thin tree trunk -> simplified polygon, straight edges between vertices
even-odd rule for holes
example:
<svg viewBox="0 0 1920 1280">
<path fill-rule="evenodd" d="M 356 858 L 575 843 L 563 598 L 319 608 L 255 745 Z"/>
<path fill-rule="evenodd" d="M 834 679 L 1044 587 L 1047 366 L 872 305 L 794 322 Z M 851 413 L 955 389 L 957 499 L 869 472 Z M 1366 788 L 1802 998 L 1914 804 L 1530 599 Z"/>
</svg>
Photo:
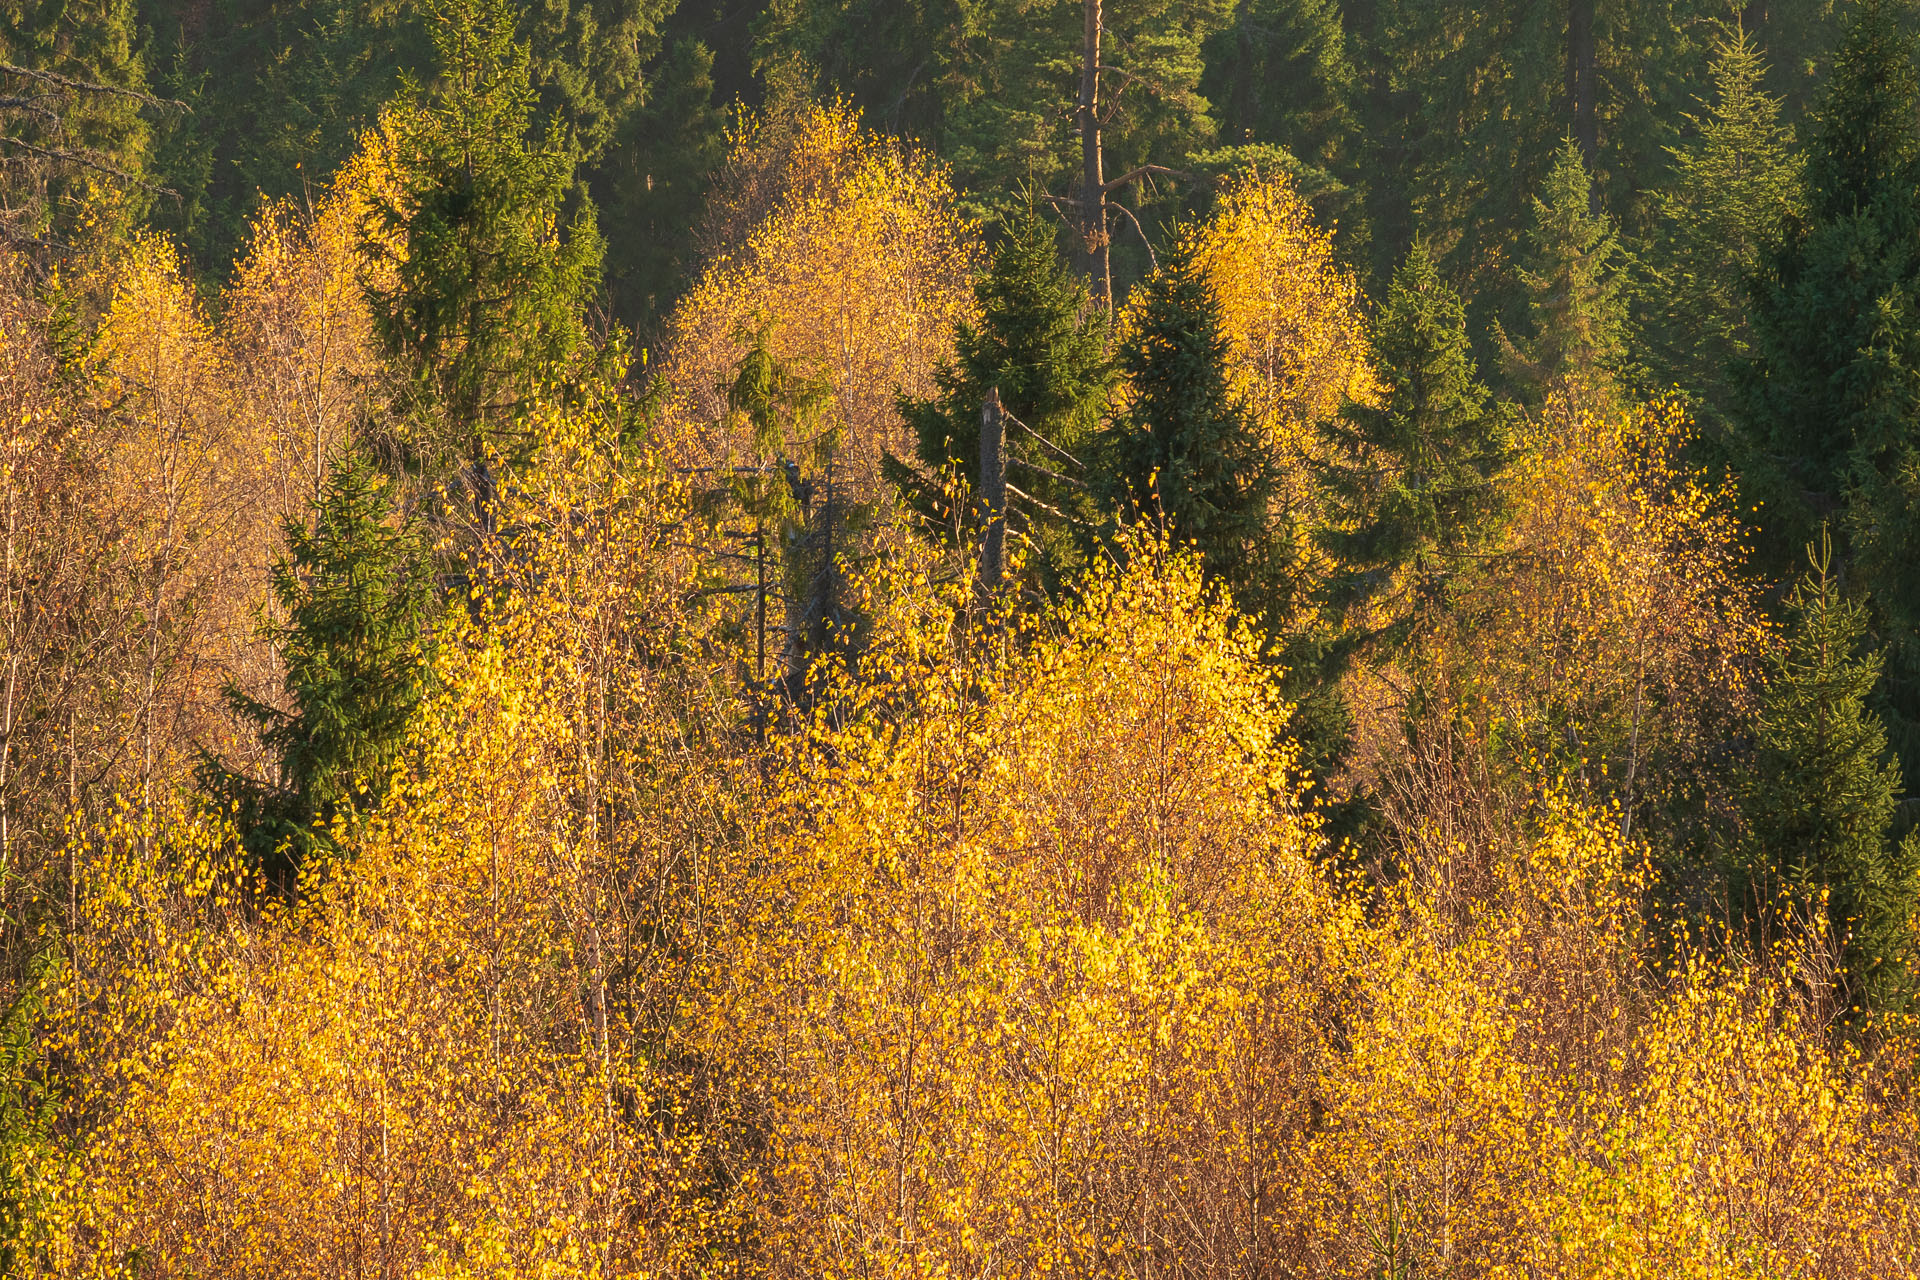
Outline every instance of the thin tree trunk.
<svg viewBox="0 0 1920 1280">
<path fill-rule="evenodd" d="M 1567 90 L 1572 132 L 1589 174 L 1595 171 L 1598 144 L 1596 106 L 1597 57 L 1595 39 L 1595 20 L 1596 0 L 1569 0 L 1567 40 Z M 1598 194 L 1597 187 L 1592 195 L 1597 210 Z"/>
<path fill-rule="evenodd" d="M 835 531 L 835 517 L 834 454 L 828 454 L 825 470 L 825 496 L 823 508 L 825 520 L 825 543 L 823 593 L 821 604 L 820 646 L 824 648 L 833 638 L 831 624 L 837 613 L 837 586 L 834 537 Z"/>
<path fill-rule="evenodd" d="M 12 866 L 10 790 L 13 784 L 10 768 L 12 757 L 12 744 L 15 728 L 15 702 L 20 660 L 20 656 L 16 649 L 9 657 L 3 713 L 0 713 L 0 880 Z"/>
<path fill-rule="evenodd" d="M 16 688 L 23 645 L 22 633 L 26 610 L 24 598 L 16 598 L 15 587 L 23 575 L 16 565 L 16 546 L 18 498 L 10 476 L 6 491 L 6 515 L 5 580 L 0 589 L 4 594 L 8 630 L 6 651 L 8 664 L 4 709 L 0 713 L 0 876 L 11 867 L 11 777 L 12 746 L 15 727 Z M 10 444 L 18 444 L 17 437 Z"/>
<path fill-rule="evenodd" d="M 766 619 L 767 587 L 765 545 L 766 532 L 763 524 L 756 524 L 755 536 L 756 598 L 756 662 L 755 675 L 756 681 L 764 682 L 766 675 Z"/>
<path fill-rule="evenodd" d="M 1081 136 L 1083 173 L 1079 207 L 1084 254 L 1091 293 L 1104 309 L 1111 310 L 1112 292 L 1100 122 L 1100 49 L 1103 26 L 1102 0 L 1084 0 L 1083 66 L 1076 114 Z"/>
<path fill-rule="evenodd" d="M 981 491 L 986 503 L 986 522 L 979 567 L 980 591 L 983 600 L 990 599 L 999 587 L 1003 576 L 1006 491 L 1005 423 L 999 393 L 996 387 L 989 390 L 982 404 L 980 442 Z"/>
<path fill-rule="evenodd" d="M 1230 100 L 1226 104 L 1227 139 L 1236 144 L 1251 141 L 1260 106 L 1262 83 L 1253 70 L 1256 63 L 1256 51 L 1251 0 L 1241 0 L 1236 9 L 1235 30 L 1241 71 L 1234 77 Z"/>
</svg>

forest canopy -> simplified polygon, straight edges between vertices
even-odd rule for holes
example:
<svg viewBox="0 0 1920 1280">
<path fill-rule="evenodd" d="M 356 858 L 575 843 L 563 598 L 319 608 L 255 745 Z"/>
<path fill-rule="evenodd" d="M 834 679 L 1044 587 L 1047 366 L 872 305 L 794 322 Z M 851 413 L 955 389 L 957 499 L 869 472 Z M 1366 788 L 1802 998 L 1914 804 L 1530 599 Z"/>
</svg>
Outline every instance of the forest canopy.
<svg viewBox="0 0 1920 1280">
<path fill-rule="evenodd" d="M 29 1277 L 734 1278 L 801 1276 L 1888 1277 L 1920 1267 L 1920 600 L 1920 9 L 1903 0 L 1735 6 L 1348 0 L 0 0 L 0 1275 Z"/>
</svg>

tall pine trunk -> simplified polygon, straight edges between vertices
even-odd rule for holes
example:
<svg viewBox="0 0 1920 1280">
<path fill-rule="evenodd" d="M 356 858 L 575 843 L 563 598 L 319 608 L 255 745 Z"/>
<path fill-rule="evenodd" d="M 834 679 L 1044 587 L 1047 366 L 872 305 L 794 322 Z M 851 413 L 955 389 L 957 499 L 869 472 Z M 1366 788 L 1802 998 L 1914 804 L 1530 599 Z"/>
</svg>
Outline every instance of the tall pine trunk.
<svg viewBox="0 0 1920 1280">
<path fill-rule="evenodd" d="M 1085 266 L 1092 295 L 1103 308 L 1111 310 L 1112 292 L 1099 108 L 1100 74 L 1100 51 L 1103 22 L 1102 0 L 1084 0 L 1083 64 L 1076 115 L 1081 135 L 1083 175 L 1079 208 Z"/>
<path fill-rule="evenodd" d="M 1597 91 L 1597 61 L 1595 37 L 1595 0 L 1569 0 L 1567 40 L 1567 92 L 1572 131 L 1589 175 L 1595 171 L 1598 141 L 1596 105 Z M 1599 207 L 1597 186 L 1592 195 L 1593 212 Z"/>
</svg>

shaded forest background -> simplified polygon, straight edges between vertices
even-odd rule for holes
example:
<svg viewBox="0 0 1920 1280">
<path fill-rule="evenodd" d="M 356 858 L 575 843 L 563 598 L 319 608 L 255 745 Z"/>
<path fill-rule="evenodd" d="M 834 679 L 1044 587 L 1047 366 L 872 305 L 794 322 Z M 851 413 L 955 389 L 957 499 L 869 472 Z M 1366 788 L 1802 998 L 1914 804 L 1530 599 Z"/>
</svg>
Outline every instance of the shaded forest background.
<svg viewBox="0 0 1920 1280">
<path fill-rule="evenodd" d="M 1433 238 L 1446 272 L 1476 307 L 1477 331 L 1518 304 L 1515 247 L 1561 140 L 1575 137 L 1629 250 L 1656 271 L 1664 200 L 1685 199 L 1672 148 L 1700 137 L 1702 113 L 1714 99 L 1713 50 L 1737 25 L 1751 41 L 1788 129 L 1806 114 L 1845 19 L 1844 6 L 1478 7 L 1221 3 L 1107 5 L 1110 49 L 1126 77 L 1105 140 L 1114 174 L 1149 163 L 1202 174 L 1261 159 L 1293 173 L 1376 294 L 1417 233 Z M 1073 6 L 633 3 L 547 3 L 529 9 L 523 34 L 534 56 L 541 124 L 560 127 L 608 232 L 611 310 L 637 333 L 650 334 L 695 269 L 700 212 L 732 112 L 798 99 L 839 97 L 861 110 L 868 127 L 927 146 L 949 164 L 970 211 L 1006 208 L 1022 189 L 1054 190 L 1079 164 L 1072 118 L 1083 16 Z M 9 21 L 18 60 L 178 99 L 194 110 L 108 126 L 100 146 L 173 194 L 152 201 L 151 222 L 177 239 L 199 270 L 218 275 L 233 258 L 260 203 L 318 189 L 351 152 L 406 76 L 432 77 L 423 7 L 411 4 L 221 4 L 24 5 Z M 1124 192 L 1156 230 L 1192 200 L 1192 183 L 1140 181 Z M 1140 244 L 1121 240 L 1134 277 L 1145 263 Z"/>
</svg>

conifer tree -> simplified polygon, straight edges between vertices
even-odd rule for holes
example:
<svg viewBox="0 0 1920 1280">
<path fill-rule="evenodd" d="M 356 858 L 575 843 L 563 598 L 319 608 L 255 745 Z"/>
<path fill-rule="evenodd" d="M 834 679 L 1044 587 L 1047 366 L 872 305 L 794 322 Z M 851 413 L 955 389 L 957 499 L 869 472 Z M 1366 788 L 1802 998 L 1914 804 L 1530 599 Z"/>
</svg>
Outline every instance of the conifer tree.
<svg viewBox="0 0 1920 1280">
<path fill-rule="evenodd" d="M 1405 643 L 1421 614 L 1435 606 L 1463 553 L 1485 546 L 1497 530 L 1502 501 L 1492 481 L 1508 450 L 1507 418 L 1476 377 L 1461 298 L 1441 280 L 1424 242 L 1417 242 L 1392 282 L 1386 308 L 1376 324 L 1375 354 L 1387 393 L 1380 407 L 1351 404 L 1325 430 L 1332 460 L 1319 470 L 1333 518 L 1320 537 L 1339 568 L 1326 593 L 1336 612 L 1349 620 L 1348 632 L 1395 647 Z"/>
<path fill-rule="evenodd" d="M 1609 388 L 1625 354 L 1626 319 L 1621 252 L 1611 219 L 1593 208 L 1592 183 L 1579 147 L 1570 137 L 1557 153 L 1541 194 L 1533 201 L 1534 217 L 1519 278 L 1527 294 L 1527 336 L 1515 340 L 1502 330 L 1496 333 L 1512 381 L 1535 401 L 1556 387 L 1579 387 L 1594 393 Z"/>
<path fill-rule="evenodd" d="M 725 152 L 725 112 L 715 103 L 714 54 L 698 40 L 679 40 L 653 67 L 648 103 L 627 117 L 592 182 L 609 226 L 621 226 L 627 233 L 610 238 L 607 255 L 608 294 L 615 313 L 638 334 L 645 334 L 662 321 L 677 298 L 694 258 L 694 237 L 710 174 L 719 167 Z"/>
<path fill-rule="evenodd" d="M 259 0 L 223 5 L 222 21 L 192 24 L 172 0 L 140 0 L 149 72 L 161 92 L 187 101 L 192 113 L 173 113 L 159 119 L 152 164 L 156 177 L 179 196 L 155 202 L 156 220 L 203 266 L 224 265 L 243 245 L 262 200 L 297 196 L 332 173 L 352 152 L 397 89 L 402 68 L 421 67 L 430 50 L 412 5 L 368 5 L 359 0 Z"/>
<path fill-rule="evenodd" d="M 1871 603 L 1871 618 L 1889 647 L 1884 694 L 1896 745 L 1910 768 L 1920 759 L 1920 650 L 1920 579 L 1911 572 L 1920 542 L 1920 296 L 1920 85 L 1913 42 L 1893 4 L 1868 0 L 1856 12 L 1812 128 L 1801 199 L 1804 208 L 1765 257 L 1754 291 L 1752 322 L 1755 359 L 1740 383 L 1735 448 L 1744 487 L 1758 506 L 1762 553 L 1784 577 L 1796 553 L 1834 513 L 1836 561 Z"/>
<path fill-rule="evenodd" d="M 1792 625 L 1784 648 L 1775 657 L 1756 728 L 1759 750 L 1744 802 L 1749 847 L 1744 866 L 1749 896 L 1764 907 L 1767 885 L 1778 885 L 1804 892 L 1827 891 L 1827 920 L 1846 965 L 1852 998 L 1880 1007 L 1901 1003 L 1906 994 L 1905 961 L 1910 958 L 1910 919 L 1920 903 L 1920 833 L 1894 844 L 1888 836 L 1901 786 L 1900 766 L 1889 757 L 1886 733 L 1867 703 L 1881 669 L 1880 656 L 1859 652 L 1868 627 L 1865 607 L 1843 595 L 1831 571 L 1831 546 L 1824 537 L 1808 571 L 1786 599 Z"/>
<path fill-rule="evenodd" d="M 1539 4 L 1524 0 L 1383 0 L 1342 7 L 1361 77 L 1370 213 L 1379 246 L 1393 252 L 1378 268 L 1383 285 L 1418 227 L 1432 233 L 1444 273 L 1461 288 L 1479 325 L 1490 306 L 1516 330 L 1525 287 L 1512 274 L 1513 261 L 1534 213 L 1531 199 L 1570 137 L 1584 154 L 1594 185 L 1631 244 L 1649 221 L 1646 195 L 1674 137 L 1672 108 L 1699 74 L 1701 9 L 1671 5 Z"/>
<path fill-rule="evenodd" d="M 1181 236 L 1128 305 L 1130 313 L 1115 362 L 1126 381 L 1128 401 L 1097 439 L 1095 492 L 1111 510 L 1162 522 L 1172 542 L 1195 550 L 1207 578 L 1230 588 L 1236 607 L 1264 630 L 1266 655 L 1286 670 L 1281 690 L 1297 707 L 1290 728 L 1301 749 L 1300 765 L 1323 779 L 1336 767 L 1352 735 L 1352 718 L 1339 693 L 1325 635 L 1300 633 L 1293 625 L 1289 541 L 1274 524 L 1283 478 L 1272 440 L 1252 410 L 1233 392 L 1227 370 L 1228 350 L 1219 305 L 1188 237 Z"/>
<path fill-rule="evenodd" d="M 1140 289 L 1129 329 L 1116 358 L 1131 394 L 1126 409 L 1103 433 L 1101 489 L 1112 505 L 1164 520 L 1173 541 L 1194 547 L 1209 578 L 1229 584 L 1241 608 L 1257 617 L 1270 612 L 1271 552 L 1267 518 L 1279 480 L 1274 452 L 1250 410 L 1232 393 L 1226 369 L 1227 343 L 1212 289 L 1187 245 L 1178 243 Z"/>
<path fill-rule="evenodd" d="M 407 721 L 426 690 L 432 581 L 424 548 L 406 523 L 395 524 L 381 475 L 357 454 L 335 462 L 316 505 L 313 528 L 291 519 L 285 526 L 288 552 L 272 566 L 272 590 L 283 619 L 263 628 L 282 656 L 287 710 L 266 705 L 229 686 L 225 696 L 234 714 L 253 724 L 278 764 L 276 777 L 266 782 L 239 775 L 210 757 L 202 760 L 201 784 L 233 806 L 248 851 L 269 874 L 283 876 L 331 847 L 327 829 L 334 819 L 363 804 L 377 802 L 401 748 Z"/>
<path fill-rule="evenodd" d="M 1079 77 L 1087 17 L 1083 2 L 1037 6 L 1018 0 L 992 0 L 965 8 L 901 0 L 791 0 L 769 7 L 756 41 L 763 66 L 785 52 L 818 69 L 821 89 L 845 92 L 877 118 L 904 129 L 924 130 L 956 164 L 971 189 L 1011 191 L 1024 181 L 1045 181 L 1077 170 L 1081 141 L 1070 113 Z M 1203 43 L 1231 19 L 1231 0 L 1099 0 L 1102 69 L 1128 91 L 1113 94 L 1101 130 L 1117 164 L 1175 160 L 1184 144 L 1211 141 L 1214 125 L 1208 99 L 1195 91 L 1205 68 Z"/>
<path fill-rule="evenodd" d="M 928 399 L 901 398 L 901 412 L 917 437 L 918 472 L 891 458 L 886 462 L 889 477 L 915 505 L 931 512 L 942 503 L 942 475 L 952 473 L 971 491 L 979 487 L 979 437 L 982 406 L 989 392 L 997 388 L 1003 408 L 1046 444 L 1013 427 L 1006 438 L 1009 461 L 1018 474 L 1017 484 L 1049 507 L 1064 511 L 1079 507 L 1080 481 L 1071 475 L 1098 425 L 1111 382 L 1111 366 L 1105 352 L 1105 318 L 1089 307 L 1085 282 L 1059 258 L 1052 228 L 1030 210 L 1011 221 L 986 274 L 974 286 L 981 320 L 959 324 L 955 338 L 957 359 L 934 373 L 938 394 Z M 1062 536 L 1041 538 L 1049 564 L 1058 569 L 1067 547 Z"/>
<path fill-rule="evenodd" d="M 176 105 L 150 97 L 133 0 L 4 0 L 0 9 L 0 165 L 4 165 L 6 196 L 0 203 L 0 233 L 11 248 L 62 242 L 73 234 L 90 189 L 106 183 L 141 213 L 150 193 L 144 182 L 151 149 L 152 123 Z"/>
<path fill-rule="evenodd" d="M 1800 164 L 1791 130 L 1780 123 L 1781 102 L 1763 90 L 1767 67 L 1745 29 L 1737 29 L 1717 49 L 1711 68 L 1714 96 L 1705 115 L 1687 117 L 1695 132 L 1684 146 L 1669 148 L 1673 172 L 1657 203 L 1664 218 L 1657 265 L 1647 284 L 1650 338 L 1661 381 L 1682 384 L 1714 421 L 1727 411 L 1732 369 L 1750 353 L 1746 284 L 1796 203 Z"/>
<path fill-rule="evenodd" d="M 1344 168 L 1356 125 L 1353 110 L 1355 76 L 1339 6 L 1331 0 L 1240 0 L 1231 25 L 1210 37 L 1201 91 L 1218 107 L 1222 142 L 1230 147 L 1263 142 L 1278 144 L 1306 166 Z"/>
<path fill-rule="evenodd" d="M 901 410 L 916 433 L 919 459 L 929 469 L 957 465 L 970 483 L 977 482 L 979 406 L 987 390 L 998 387 L 1004 407 L 1054 444 L 1071 449 L 1082 443 L 1097 425 L 1109 379 L 1102 320 L 1088 313 L 1086 284 L 1066 267 L 1056 251 L 1053 229 L 1031 210 L 1013 219 L 988 271 L 974 287 L 981 321 L 960 323 L 954 336 L 958 360 L 936 371 L 937 396 L 927 400 L 902 399 Z"/>
<path fill-rule="evenodd" d="M 574 170 L 573 154 L 556 128 L 533 140 L 535 101 L 528 48 L 515 41 L 515 12 L 508 0 L 435 0 L 431 30 L 440 72 L 431 90 L 412 85 L 401 113 L 401 196 L 377 212 L 370 247 L 382 254 L 391 241 L 394 287 L 373 297 L 377 334 L 406 382 L 407 444 L 418 462 L 449 454 L 466 461 L 478 476 L 476 502 L 487 501 L 486 446 L 514 448 L 510 426 L 525 401 L 588 348 L 583 310 L 598 286 L 602 247 L 590 204 L 566 217 Z"/>
<path fill-rule="evenodd" d="M 533 80 L 541 95 L 540 117 L 555 123 L 580 161 L 591 163 L 612 145 L 622 125 L 656 89 L 645 73 L 662 46 L 661 27 L 677 6 L 677 0 L 541 0 L 538 4 L 522 5 L 523 31 L 532 60 Z"/>
</svg>

